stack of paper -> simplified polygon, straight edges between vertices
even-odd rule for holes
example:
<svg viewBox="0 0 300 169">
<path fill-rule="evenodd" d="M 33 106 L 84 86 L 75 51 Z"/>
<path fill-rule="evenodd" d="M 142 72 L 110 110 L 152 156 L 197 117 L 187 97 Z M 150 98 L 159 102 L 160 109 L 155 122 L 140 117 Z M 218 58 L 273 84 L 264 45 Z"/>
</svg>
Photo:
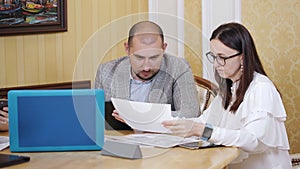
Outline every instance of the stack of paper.
<svg viewBox="0 0 300 169">
<path fill-rule="evenodd" d="M 5 136 L 0 136 L 0 151 L 8 147 L 9 145 L 9 137 Z"/>
<path fill-rule="evenodd" d="M 126 143 L 135 143 L 135 144 L 151 146 L 163 148 L 170 148 L 179 145 L 188 143 L 199 142 L 200 140 L 191 137 L 189 138 L 185 138 L 171 135 L 165 134 L 157 134 L 149 133 L 145 133 L 143 134 L 133 134 L 122 136 L 117 136 L 105 135 L 105 140 L 113 140 L 120 141 Z"/>
</svg>

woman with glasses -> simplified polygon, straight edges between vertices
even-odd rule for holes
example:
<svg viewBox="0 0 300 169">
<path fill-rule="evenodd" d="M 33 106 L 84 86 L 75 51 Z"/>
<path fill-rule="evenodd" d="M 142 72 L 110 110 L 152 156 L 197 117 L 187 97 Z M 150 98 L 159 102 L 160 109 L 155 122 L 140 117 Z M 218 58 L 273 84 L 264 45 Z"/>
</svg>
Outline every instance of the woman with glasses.
<svg viewBox="0 0 300 169">
<path fill-rule="evenodd" d="M 252 169 L 256 168 L 275 169 L 287 169 L 291 168 L 291 161 L 289 155 L 289 144 L 285 126 L 286 114 L 280 95 L 275 86 L 266 74 L 260 60 L 253 40 L 249 32 L 243 25 L 236 23 L 228 23 L 220 26 L 213 32 L 210 41 L 210 47 L 211 51 L 206 54 L 209 61 L 213 64 L 215 72 L 215 78 L 219 86 L 219 91 L 218 95 L 213 101 L 208 109 L 197 119 L 189 119 L 169 121 L 164 121 L 163 125 L 171 130 L 174 134 L 186 137 L 194 136 L 198 136 L 205 140 L 218 145 L 235 146 L 240 148 L 240 153 L 239 157 L 229 165 L 229 169 Z"/>
</svg>

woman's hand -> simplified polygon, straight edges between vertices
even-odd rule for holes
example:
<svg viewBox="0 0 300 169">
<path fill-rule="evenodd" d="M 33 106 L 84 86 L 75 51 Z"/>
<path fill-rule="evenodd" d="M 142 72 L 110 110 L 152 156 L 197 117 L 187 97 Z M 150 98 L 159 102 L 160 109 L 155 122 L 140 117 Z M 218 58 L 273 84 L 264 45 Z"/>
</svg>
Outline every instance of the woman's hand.
<svg viewBox="0 0 300 169">
<path fill-rule="evenodd" d="M 117 111 L 118 110 L 113 110 L 112 116 L 116 118 L 115 119 L 121 122 L 125 123 L 126 122 L 122 119 Z"/>
<path fill-rule="evenodd" d="M 196 122 L 192 120 L 189 120 L 186 119 L 182 120 L 176 120 L 164 121 L 162 122 L 163 126 L 171 130 L 173 132 L 171 133 L 178 136 L 187 137 L 196 136 L 200 137 L 202 135 L 205 125 L 201 123 Z"/>
<path fill-rule="evenodd" d="M 0 131 L 7 131 L 8 129 L 8 107 L 4 107 L 3 110 L 0 110 Z"/>
</svg>

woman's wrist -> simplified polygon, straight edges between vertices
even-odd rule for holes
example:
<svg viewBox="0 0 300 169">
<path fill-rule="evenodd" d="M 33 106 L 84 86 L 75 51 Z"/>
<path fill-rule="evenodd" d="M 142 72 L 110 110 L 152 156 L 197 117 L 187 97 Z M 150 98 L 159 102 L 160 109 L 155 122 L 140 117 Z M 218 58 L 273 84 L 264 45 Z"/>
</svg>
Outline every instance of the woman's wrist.
<svg viewBox="0 0 300 169">
<path fill-rule="evenodd" d="M 196 122 L 194 125 L 193 130 L 193 135 L 199 137 L 201 137 L 205 127 L 205 124 Z"/>
</svg>

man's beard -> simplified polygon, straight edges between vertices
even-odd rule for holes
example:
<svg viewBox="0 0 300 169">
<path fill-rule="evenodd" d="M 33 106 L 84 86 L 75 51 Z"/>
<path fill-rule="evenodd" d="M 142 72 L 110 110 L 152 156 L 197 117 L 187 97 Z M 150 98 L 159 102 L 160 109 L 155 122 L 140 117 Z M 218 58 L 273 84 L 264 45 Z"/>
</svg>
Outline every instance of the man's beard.
<svg viewBox="0 0 300 169">
<path fill-rule="evenodd" d="M 155 78 L 155 75 L 160 71 L 158 71 L 151 76 L 147 78 L 141 77 L 139 74 L 139 73 L 132 72 L 140 79 L 146 81 L 151 80 L 154 76 Z"/>
</svg>

